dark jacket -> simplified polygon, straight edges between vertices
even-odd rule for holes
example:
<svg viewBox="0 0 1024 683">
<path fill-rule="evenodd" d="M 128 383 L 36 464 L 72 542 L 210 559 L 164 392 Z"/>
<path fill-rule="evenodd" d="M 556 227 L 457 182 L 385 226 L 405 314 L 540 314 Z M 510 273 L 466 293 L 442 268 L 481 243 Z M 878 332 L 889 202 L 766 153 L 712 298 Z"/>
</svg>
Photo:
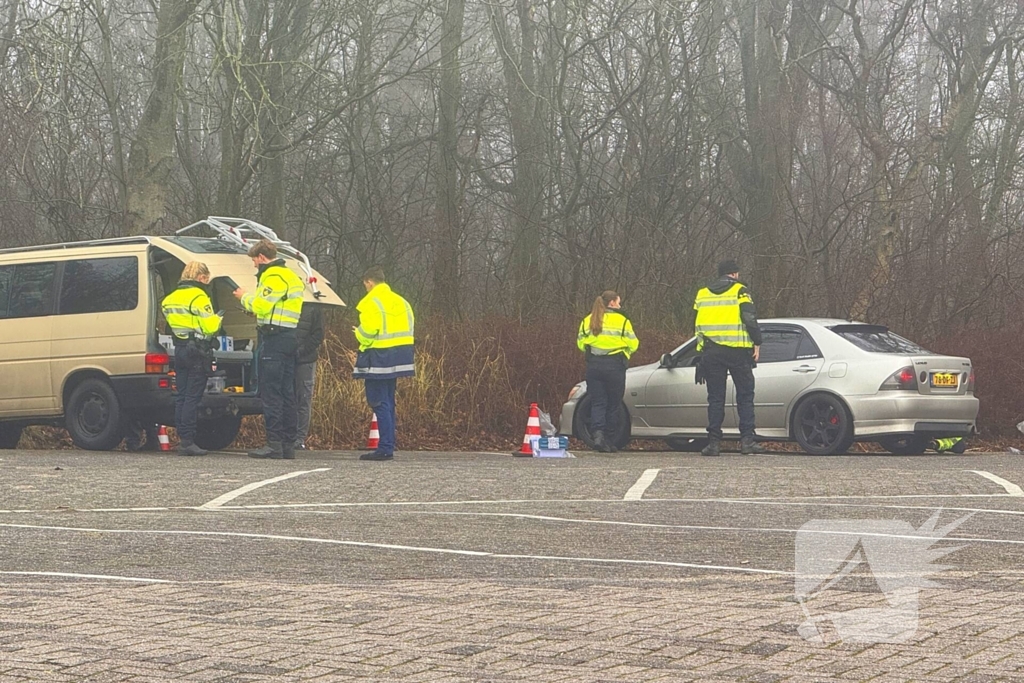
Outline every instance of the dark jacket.
<svg viewBox="0 0 1024 683">
<path fill-rule="evenodd" d="M 298 343 L 297 358 L 297 364 L 313 363 L 317 361 L 320 346 L 323 342 L 324 336 L 322 305 L 305 302 L 303 306 L 296 332 L 296 338 Z"/>
<path fill-rule="evenodd" d="M 762 337 L 757 318 L 756 310 L 753 303 L 744 302 L 740 304 L 741 319 L 752 341 L 755 346 L 760 346 L 762 342 Z M 727 276 L 723 276 L 708 285 L 708 289 L 715 294 L 722 294 L 736 284 L 739 281 Z M 741 294 L 745 294 L 752 299 L 746 286 L 743 286 L 740 291 Z"/>
</svg>

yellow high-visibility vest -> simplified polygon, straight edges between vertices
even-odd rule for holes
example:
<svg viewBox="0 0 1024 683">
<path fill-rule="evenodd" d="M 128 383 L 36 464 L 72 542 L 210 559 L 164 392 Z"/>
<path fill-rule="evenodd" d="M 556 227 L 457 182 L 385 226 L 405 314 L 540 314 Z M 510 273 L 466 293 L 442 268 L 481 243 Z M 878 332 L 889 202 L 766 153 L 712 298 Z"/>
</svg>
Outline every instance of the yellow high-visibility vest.
<svg viewBox="0 0 1024 683">
<path fill-rule="evenodd" d="M 256 293 L 246 293 L 241 300 L 242 307 L 256 315 L 258 325 L 271 325 L 283 328 L 296 328 L 300 319 L 303 302 L 304 283 L 292 270 L 285 266 L 282 259 L 271 263 L 261 273 Z"/>
<path fill-rule="evenodd" d="M 355 330 L 355 334 L 361 352 L 370 349 L 385 349 L 414 344 L 414 315 L 410 304 L 402 297 L 393 291 L 387 283 L 379 283 L 373 287 L 357 305 L 360 324 Z"/>
<path fill-rule="evenodd" d="M 694 305 L 696 312 L 696 332 L 698 339 L 698 350 L 703 349 L 705 339 L 720 345 L 737 348 L 752 348 L 754 344 L 742 321 L 740 305 L 744 303 L 752 303 L 752 301 L 743 284 L 737 282 L 722 294 L 716 294 L 706 287 L 698 292 Z"/>
<path fill-rule="evenodd" d="M 204 290 L 192 282 L 183 282 L 162 300 L 161 308 L 173 335 L 182 340 L 187 339 L 191 336 L 200 339 L 209 339 L 216 335 L 222 324 L 222 318 L 214 312 L 210 298 Z"/>
<path fill-rule="evenodd" d="M 602 321 L 602 332 L 598 335 L 593 335 L 590 329 L 591 315 L 586 316 L 581 323 L 578 334 L 577 345 L 582 352 L 588 349 L 592 355 L 602 356 L 622 354 L 628 359 L 639 348 L 639 341 L 628 318 L 613 309 L 609 309 L 604 314 Z"/>
</svg>

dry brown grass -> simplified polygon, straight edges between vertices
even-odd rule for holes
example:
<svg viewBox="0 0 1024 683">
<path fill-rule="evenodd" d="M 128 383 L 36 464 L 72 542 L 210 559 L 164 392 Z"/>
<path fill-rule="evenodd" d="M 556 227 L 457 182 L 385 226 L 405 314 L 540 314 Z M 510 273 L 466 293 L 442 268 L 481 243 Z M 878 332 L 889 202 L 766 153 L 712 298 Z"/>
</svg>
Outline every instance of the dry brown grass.
<svg viewBox="0 0 1024 683">
<path fill-rule="evenodd" d="M 521 442 L 530 403 L 535 402 L 557 422 L 567 391 L 584 376 L 583 358 L 575 346 L 576 320 L 550 320 L 524 326 L 516 320 L 491 318 L 453 325 L 440 319 L 417 321 L 416 377 L 398 381 L 398 447 L 405 449 L 514 451 Z M 972 445 L 1002 449 L 1023 444 L 1013 425 L 1024 418 L 1024 362 L 1007 353 L 1024 331 L 1008 329 L 989 332 L 981 339 L 974 332 L 929 343 L 936 352 L 966 354 L 974 359 L 982 408 L 979 422 L 986 440 L 973 440 Z M 347 353 L 355 348 L 348 321 L 336 321 L 323 347 L 319 364 L 309 444 L 318 449 L 362 449 L 365 445 L 372 413 L 365 402 L 362 381 L 354 379 Z M 651 362 L 683 340 L 680 334 L 639 328 L 642 345 L 632 364 Z M 71 448 L 71 444 L 64 430 L 36 427 L 27 429 L 20 446 L 31 448 Z M 247 418 L 235 446 L 247 447 L 264 441 L 262 418 Z M 639 448 L 663 448 L 661 441 L 634 446 Z M 855 450 L 874 451 L 873 445 L 858 445 Z"/>
</svg>

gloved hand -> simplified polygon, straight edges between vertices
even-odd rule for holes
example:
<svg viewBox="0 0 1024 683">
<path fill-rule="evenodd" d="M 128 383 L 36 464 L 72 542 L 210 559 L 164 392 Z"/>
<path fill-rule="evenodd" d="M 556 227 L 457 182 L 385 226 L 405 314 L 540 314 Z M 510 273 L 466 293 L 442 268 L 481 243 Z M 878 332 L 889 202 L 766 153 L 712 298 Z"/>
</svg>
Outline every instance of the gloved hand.
<svg viewBox="0 0 1024 683">
<path fill-rule="evenodd" d="M 698 357 L 695 364 L 695 384 L 702 385 L 706 383 L 706 380 L 703 369 L 701 359 L 702 358 Z"/>
</svg>

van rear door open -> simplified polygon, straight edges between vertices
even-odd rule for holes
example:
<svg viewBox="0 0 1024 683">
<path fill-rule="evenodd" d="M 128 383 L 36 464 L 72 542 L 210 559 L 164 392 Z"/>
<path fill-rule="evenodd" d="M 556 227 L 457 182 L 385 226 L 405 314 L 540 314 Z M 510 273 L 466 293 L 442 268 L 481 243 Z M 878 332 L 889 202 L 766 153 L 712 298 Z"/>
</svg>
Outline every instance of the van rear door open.
<svg viewBox="0 0 1024 683">
<path fill-rule="evenodd" d="M 225 311 L 224 334 L 237 339 L 255 339 L 255 322 L 252 316 L 246 313 L 235 299 L 229 286 L 224 278 L 230 278 L 249 293 L 255 291 L 257 285 L 256 270 L 247 254 L 239 246 L 214 238 L 174 236 L 152 238 L 152 243 L 182 261 L 181 266 L 191 261 L 200 261 L 206 264 L 211 273 L 213 288 L 212 293 L 215 306 Z M 335 306 L 345 305 L 321 274 L 314 270 L 313 275 L 316 280 L 319 297 L 315 294 L 299 262 L 283 255 L 286 264 L 307 284 L 304 290 L 304 302 Z"/>
</svg>

